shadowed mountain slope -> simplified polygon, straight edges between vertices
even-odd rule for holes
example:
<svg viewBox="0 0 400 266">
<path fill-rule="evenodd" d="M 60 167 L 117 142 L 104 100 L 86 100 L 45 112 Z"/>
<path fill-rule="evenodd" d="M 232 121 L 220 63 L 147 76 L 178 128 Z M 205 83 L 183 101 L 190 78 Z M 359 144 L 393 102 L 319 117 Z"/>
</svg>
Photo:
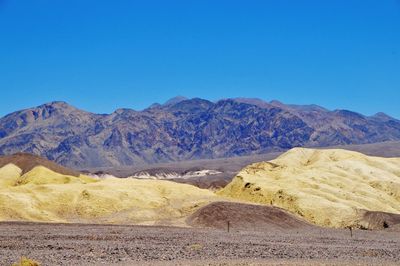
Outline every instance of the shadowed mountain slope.
<svg viewBox="0 0 400 266">
<path fill-rule="evenodd" d="M 129 109 L 119 109 L 110 114 L 94 114 L 77 109 L 64 102 L 54 102 L 10 114 L 0 119 L 0 154 L 13 154 L 19 152 L 26 152 L 39 155 L 66 166 L 76 168 L 86 168 L 104 166 L 117 166 L 136 165 L 198 159 L 208 159 L 249 155 L 288 150 L 293 147 L 304 146 L 313 146 L 318 147 L 339 145 L 371 143 L 400 140 L 400 121 L 383 114 L 370 117 L 344 110 L 330 111 L 314 105 L 306 106 L 285 105 L 276 101 L 268 103 L 257 99 L 228 99 L 212 102 L 198 98 L 190 99 L 178 97 L 162 105 L 156 104 L 142 111 L 136 111 Z"/>
</svg>

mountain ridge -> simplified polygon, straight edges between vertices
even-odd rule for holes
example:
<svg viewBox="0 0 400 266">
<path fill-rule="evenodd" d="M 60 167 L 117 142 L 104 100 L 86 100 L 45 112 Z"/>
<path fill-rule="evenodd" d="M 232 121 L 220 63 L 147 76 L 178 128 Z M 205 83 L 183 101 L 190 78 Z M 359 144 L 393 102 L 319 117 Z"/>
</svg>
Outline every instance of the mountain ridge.
<svg viewBox="0 0 400 266">
<path fill-rule="evenodd" d="M 346 110 L 337 110 L 331 111 L 316 105 L 286 105 L 277 101 L 266 102 L 259 99 L 242 98 L 224 99 L 214 102 L 198 98 L 188 99 L 181 96 L 170 100 L 163 104 L 157 104 L 141 111 L 125 108 L 120 108 L 109 114 L 97 114 L 81 110 L 62 101 L 56 101 L 14 112 L 0 119 L 0 154 L 8 155 L 20 152 L 27 152 L 42 156 L 68 167 L 79 168 L 102 166 L 117 166 L 197 159 L 230 157 L 286 150 L 295 147 L 317 147 L 338 145 L 371 143 L 400 140 L 400 121 L 380 112 L 372 117 Z"/>
</svg>

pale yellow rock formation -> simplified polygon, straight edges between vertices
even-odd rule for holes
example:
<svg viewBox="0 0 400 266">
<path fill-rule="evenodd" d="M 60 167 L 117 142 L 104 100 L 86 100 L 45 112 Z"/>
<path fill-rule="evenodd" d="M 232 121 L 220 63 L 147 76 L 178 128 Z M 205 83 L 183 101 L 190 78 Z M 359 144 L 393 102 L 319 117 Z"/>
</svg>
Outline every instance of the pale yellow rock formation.
<svg viewBox="0 0 400 266">
<path fill-rule="evenodd" d="M 217 194 L 256 203 L 278 206 L 298 215 L 315 224 L 323 226 L 334 227 L 357 226 L 360 210 L 379 211 L 395 213 L 400 213 L 400 158 L 386 158 L 370 157 L 360 153 L 342 150 L 320 150 L 300 148 L 295 148 L 282 155 L 278 158 L 269 162 L 255 163 L 245 168 L 223 189 Z"/>
<path fill-rule="evenodd" d="M 62 175 L 41 166 L 36 167 L 27 173 L 21 176 L 21 169 L 14 165 L 10 164 L 0 169 L 0 220 L 56 222 L 113 223 L 136 224 L 152 224 L 156 223 L 169 224 L 183 224 L 183 219 L 198 208 L 217 199 L 213 192 L 195 187 L 190 185 L 180 184 L 168 181 L 125 179 L 114 178 L 98 179 L 82 175 L 78 177 Z"/>
<path fill-rule="evenodd" d="M 396 158 L 391 159 L 365 156 L 359 153 L 341 150 L 319 150 L 296 148 L 286 153 L 273 161 L 253 164 L 242 170 L 229 185 L 216 194 L 211 191 L 184 184 L 158 180 L 141 180 L 129 178 L 123 179 L 109 177 L 103 179 L 81 175 L 77 177 L 56 173 L 42 166 L 38 166 L 23 175 L 20 168 L 10 163 L 0 169 L 0 221 L 82 222 L 87 223 L 159 224 L 185 225 L 184 220 L 197 209 L 211 202 L 223 200 L 245 201 L 281 207 L 317 225 L 333 227 L 357 226 L 361 210 L 377 211 L 400 213 L 400 159 Z"/>
</svg>

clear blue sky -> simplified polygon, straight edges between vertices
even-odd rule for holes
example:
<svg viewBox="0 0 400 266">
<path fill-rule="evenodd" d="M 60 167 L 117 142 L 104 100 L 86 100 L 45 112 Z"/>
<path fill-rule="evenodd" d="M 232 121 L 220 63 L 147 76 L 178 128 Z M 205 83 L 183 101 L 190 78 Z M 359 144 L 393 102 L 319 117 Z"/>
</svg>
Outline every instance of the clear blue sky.
<svg viewBox="0 0 400 266">
<path fill-rule="evenodd" d="M 212 100 L 231 97 L 257 97 L 266 100 L 276 99 L 288 103 L 306 104 L 315 103 L 332 109 L 339 108 L 354 110 L 369 115 L 381 110 L 400 119 L 400 0 L 291 0 L 240 0 L 156 1 L 48 0 L 0 0 L 0 115 L 55 100 L 64 100 L 80 108 L 99 113 L 108 113 L 119 107 L 142 109 L 154 102 L 162 102 L 176 95 L 205 98 Z"/>
</svg>

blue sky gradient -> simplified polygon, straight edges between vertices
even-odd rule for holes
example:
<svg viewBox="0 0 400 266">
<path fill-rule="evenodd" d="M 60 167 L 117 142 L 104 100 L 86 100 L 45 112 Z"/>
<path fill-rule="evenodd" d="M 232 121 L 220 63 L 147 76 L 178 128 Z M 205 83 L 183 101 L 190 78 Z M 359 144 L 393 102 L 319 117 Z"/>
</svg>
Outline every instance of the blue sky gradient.
<svg viewBox="0 0 400 266">
<path fill-rule="evenodd" d="M 63 100 L 82 109 L 100 113 L 109 113 L 120 107 L 142 109 L 155 102 L 163 102 L 174 96 L 199 97 L 213 100 L 232 97 L 257 97 L 268 101 L 276 99 L 286 103 L 306 104 L 315 103 L 331 109 L 349 109 L 369 115 L 382 111 L 400 119 L 400 0 L 346 0 L 324 1 L 319 0 L 239 1 L 232 0 L 168 1 L 34 0 L 0 0 L 0 115 L 55 100 Z"/>
</svg>

